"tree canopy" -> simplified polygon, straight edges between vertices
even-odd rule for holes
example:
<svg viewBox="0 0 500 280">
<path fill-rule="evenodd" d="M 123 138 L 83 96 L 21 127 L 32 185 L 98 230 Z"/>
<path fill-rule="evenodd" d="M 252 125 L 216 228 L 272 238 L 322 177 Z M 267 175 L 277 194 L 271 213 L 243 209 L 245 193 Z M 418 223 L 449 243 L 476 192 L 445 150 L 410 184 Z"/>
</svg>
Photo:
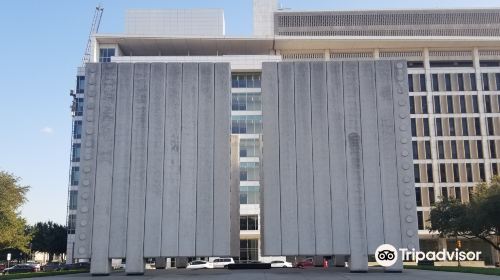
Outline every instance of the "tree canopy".
<svg viewBox="0 0 500 280">
<path fill-rule="evenodd" d="M 17 249 L 26 253 L 29 251 L 29 245 L 30 237 L 26 230 L 26 220 L 20 216 L 19 209 L 26 201 L 26 194 L 29 190 L 29 186 L 21 186 L 19 183 L 20 179 L 9 173 L 0 170 L 0 250 L 10 248 Z"/>
<path fill-rule="evenodd" d="M 488 183 L 481 183 L 477 186 L 477 190 L 472 195 L 469 203 L 462 203 L 461 201 L 446 198 L 436 204 L 435 208 L 431 210 L 430 216 L 431 230 L 438 231 L 441 236 L 453 237 L 478 238 L 488 243 L 500 252 L 500 246 L 491 238 L 500 236 L 500 177 L 496 176 Z"/>
<path fill-rule="evenodd" d="M 32 239 L 32 251 L 44 252 L 49 253 L 49 260 L 53 259 L 54 254 L 60 254 L 66 252 L 67 240 L 67 231 L 66 227 L 50 221 L 45 223 L 40 222 L 34 225 L 31 230 L 33 238 Z"/>
</svg>

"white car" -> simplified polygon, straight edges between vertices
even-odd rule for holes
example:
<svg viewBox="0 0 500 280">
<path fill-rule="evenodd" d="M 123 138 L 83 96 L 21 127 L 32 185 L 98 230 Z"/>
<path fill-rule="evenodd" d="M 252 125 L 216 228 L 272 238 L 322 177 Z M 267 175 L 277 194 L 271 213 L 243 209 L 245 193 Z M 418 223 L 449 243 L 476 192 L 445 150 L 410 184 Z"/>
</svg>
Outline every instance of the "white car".
<svg viewBox="0 0 500 280">
<path fill-rule="evenodd" d="M 228 268 L 226 267 L 230 264 L 234 264 L 235 263 L 233 259 L 234 258 L 218 258 L 214 260 L 213 261 L 213 268 Z"/>
<path fill-rule="evenodd" d="M 35 261 L 30 260 L 26 262 L 26 264 L 31 266 L 35 268 L 37 272 L 41 271 L 41 267 L 40 263 L 39 263 Z"/>
<path fill-rule="evenodd" d="M 291 268 L 293 267 L 292 263 L 280 260 L 276 260 L 271 262 L 271 267 L 274 268 Z"/>
<path fill-rule="evenodd" d="M 186 268 L 187 269 L 206 269 L 213 268 L 213 267 L 212 263 L 205 261 L 200 260 L 196 260 L 189 263 L 188 264 Z"/>
</svg>

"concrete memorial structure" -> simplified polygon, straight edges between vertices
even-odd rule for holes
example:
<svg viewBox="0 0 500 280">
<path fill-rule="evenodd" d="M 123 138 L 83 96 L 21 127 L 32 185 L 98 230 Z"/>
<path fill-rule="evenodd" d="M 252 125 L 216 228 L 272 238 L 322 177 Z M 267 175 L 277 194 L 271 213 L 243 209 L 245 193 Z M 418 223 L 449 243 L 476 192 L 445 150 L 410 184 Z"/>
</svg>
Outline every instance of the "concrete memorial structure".
<svg viewBox="0 0 500 280">
<path fill-rule="evenodd" d="M 111 258 L 127 258 L 127 274 L 140 274 L 144 272 L 144 258 L 175 257 L 237 256 L 239 252 L 239 144 L 237 136 L 230 136 L 230 66 L 224 63 L 119 63 L 88 63 L 86 67 L 86 93 L 83 118 L 82 157 L 82 174 L 79 189 L 75 252 L 75 258 L 91 259 L 91 274 L 109 274 Z"/>
<path fill-rule="evenodd" d="M 380 61 L 292 62 L 264 63 L 262 75 L 263 121 L 263 156 L 261 222 L 263 256 L 315 256 L 350 255 L 350 271 L 366 271 L 368 267 L 368 255 L 373 255 L 378 246 L 387 243 L 397 248 L 418 249 L 417 223 L 412 156 L 406 61 Z M 386 270 L 393 271 L 402 271 L 402 262 L 398 261 Z"/>
</svg>

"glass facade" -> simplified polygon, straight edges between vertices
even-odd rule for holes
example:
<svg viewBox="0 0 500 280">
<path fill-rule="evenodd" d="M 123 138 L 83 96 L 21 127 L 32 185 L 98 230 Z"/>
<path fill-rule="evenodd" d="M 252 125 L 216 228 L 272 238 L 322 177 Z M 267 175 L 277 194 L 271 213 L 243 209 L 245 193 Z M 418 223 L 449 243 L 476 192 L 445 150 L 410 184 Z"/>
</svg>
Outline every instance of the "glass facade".
<svg viewBox="0 0 500 280">
<path fill-rule="evenodd" d="M 258 260 L 258 249 L 259 251 L 258 243 L 259 243 L 258 239 L 241 239 L 240 242 L 240 261 L 247 261 Z"/>
<path fill-rule="evenodd" d="M 115 56 L 115 49 L 113 48 L 101 48 L 99 54 L 99 62 L 104 63 L 112 62 L 111 61 L 111 57 Z"/>
<path fill-rule="evenodd" d="M 240 217 L 240 230 L 257 230 L 259 229 L 258 222 L 258 216 L 256 215 L 246 215 Z"/>
</svg>

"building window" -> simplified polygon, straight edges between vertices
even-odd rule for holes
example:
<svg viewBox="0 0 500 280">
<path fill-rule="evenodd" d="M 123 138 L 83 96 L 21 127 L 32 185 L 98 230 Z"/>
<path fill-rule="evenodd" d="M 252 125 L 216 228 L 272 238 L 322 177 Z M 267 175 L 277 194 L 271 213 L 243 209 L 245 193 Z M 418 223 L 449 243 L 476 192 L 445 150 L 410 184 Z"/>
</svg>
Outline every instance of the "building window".
<svg viewBox="0 0 500 280">
<path fill-rule="evenodd" d="M 412 118 L 411 121 L 411 132 L 413 137 L 416 137 L 417 135 L 416 120 L 417 119 Z"/>
<path fill-rule="evenodd" d="M 476 91 L 477 90 L 477 86 L 476 77 L 475 73 L 470 73 L 471 89 L 472 91 Z"/>
<path fill-rule="evenodd" d="M 80 162 L 81 146 L 81 144 L 79 143 L 74 143 L 72 147 L 72 162 Z"/>
<path fill-rule="evenodd" d="M 494 133 L 494 129 L 493 118 L 489 117 L 491 118 L 487 118 L 487 125 L 488 131 L 488 135 L 492 136 L 496 135 Z"/>
<path fill-rule="evenodd" d="M 469 135 L 468 130 L 468 125 L 467 118 L 462 118 L 462 134 L 463 136 L 467 136 Z"/>
<path fill-rule="evenodd" d="M 479 171 L 480 179 L 481 181 L 485 181 L 485 176 L 484 163 L 479 163 Z"/>
<path fill-rule="evenodd" d="M 409 92 L 414 92 L 414 86 L 413 79 L 413 75 L 409 74 L 408 75 L 408 84 Z"/>
<path fill-rule="evenodd" d="M 425 74 L 421 74 L 419 75 L 420 83 L 420 91 L 423 92 L 427 91 L 426 86 L 426 79 Z"/>
<path fill-rule="evenodd" d="M 461 192 L 461 188 L 459 187 L 455 187 L 455 198 L 460 201 L 462 200 Z"/>
<path fill-rule="evenodd" d="M 259 187 L 257 186 L 240 186 L 240 204 L 259 204 L 260 202 L 260 198 Z"/>
<path fill-rule="evenodd" d="M 81 116 L 83 115 L 84 105 L 84 98 L 75 98 L 75 116 Z"/>
<path fill-rule="evenodd" d="M 409 98 L 410 108 L 410 112 L 411 114 L 415 114 L 415 107 L 414 96 L 410 96 Z"/>
<path fill-rule="evenodd" d="M 418 143 L 417 141 L 413 141 L 412 144 L 413 155 L 413 159 L 418 159 Z"/>
<path fill-rule="evenodd" d="M 247 261 L 258 260 L 258 239 L 241 239 L 240 242 L 240 261 L 244 261 L 243 262 Z"/>
<path fill-rule="evenodd" d="M 440 97 L 438 96 L 434 96 L 434 106 L 435 112 L 433 112 L 437 114 L 441 113 Z"/>
<path fill-rule="evenodd" d="M 451 96 L 447 96 L 447 105 L 448 113 L 450 114 L 454 113 L 453 102 L 453 97 Z"/>
<path fill-rule="evenodd" d="M 432 164 L 427 164 L 426 167 L 428 183 L 433 183 L 433 171 Z"/>
<path fill-rule="evenodd" d="M 421 206 L 422 206 L 421 189 L 420 187 L 415 187 L 416 201 L 416 205 L 420 207 Z"/>
<path fill-rule="evenodd" d="M 488 73 L 483 73 L 482 75 L 483 91 L 488 91 L 490 90 L 489 83 L 489 78 Z"/>
<path fill-rule="evenodd" d="M 435 119 L 436 125 L 436 136 L 443 136 L 442 125 L 442 120 L 441 118 L 437 118 Z"/>
<path fill-rule="evenodd" d="M 480 120 L 479 118 L 474 118 L 475 128 L 476 136 L 480 136 L 481 135 Z"/>
<path fill-rule="evenodd" d="M 71 210 L 75 210 L 77 209 L 77 205 L 78 191 L 72 190 L 69 193 L 69 209 Z"/>
<path fill-rule="evenodd" d="M 438 74 L 432 74 L 432 85 L 433 91 L 437 92 L 439 91 Z"/>
<path fill-rule="evenodd" d="M 104 63 L 106 63 L 111 62 L 111 57 L 115 56 L 115 49 L 113 48 L 101 48 L 100 51 L 99 62 Z"/>
<path fill-rule="evenodd" d="M 85 85 L 85 76 L 77 76 L 77 82 L 76 89 L 76 93 L 84 93 Z"/>
<path fill-rule="evenodd" d="M 490 140 L 490 156 L 491 158 L 495 158 L 497 157 L 496 153 L 496 149 L 495 140 Z"/>
<path fill-rule="evenodd" d="M 453 90 L 451 88 L 451 75 L 449 74 L 445 74 L 445 91 L 449 91 Z"/>
<path fill-rule="evenodd" d="M 445 159 L 444 146 L 444 145 L 443 141 L 439 141 L 437 142 L 438 146 L 438 158 L 441 159 Z"/>
<path fill-rule="evenodd" d="M 455 140 L 451 140 L 450 142 L 451 146 L 451 151 L 452 159 L 457 159 L 458 157 L 458 155 L 457 144 Z"/>
<path fill-rule="evenodd" d="M 478 100 L 478 99 L 477 95 L 472 95 L 472 101 L 473 113 L 479 113 Z"/>
<path fill-rule="evenodd" d="M 422 96 L 421 99 L 422 113 L 424 114 L 428 114 L 427 99 L 427 97 L 426 96 Z"/>
<path fill-rule="evenodd" d="M 69 214 L 68 217 L 68 225 L 67 223 L 68 234 L 75 234 L 76 222 L 76 215 L 74 214 Z"/>
<path fill-rule="evenodd" d="M 468 195 L 469 201 L 471 200 L 474 192 L 474 187 L 468 187 Z"/>
<path fill-rule="evenodd" d="M 431 159 L 431 146 L 430 141 L 425 141 L 425 147 L 426 159 Z"/>
<path fill-rule="evenodd" d="M 240 230 L 257 230 L 259 229 L 258 224 L 258 216 L 256 215 L 250 215 L 246 216 L 240 216 Z"/>
<path fill-rule="evenodd" d="M 259 181 L 259 173 L 260 171 L 258 162 L 241 162 L 240 165 L 240 181 Z"/>
<path fill-rule="evenodd" d="M 261 77 L 260 73 L 239 73 L 237 74 L 233 74 L 232 77 L 232 87 L 235 88 L 260 88 L 261 86 Z"/>
<path fill-rule="evenodd" d="M 460 109 L 461 113 L 466 113 L 466 105 L 465 96 L 461 95 L 459 98 L 460 105 Z"/>
<path fill-rule="evenodd" d="M 423 215 L 422 211 L 417 211 L 417 218 L 418 226 L 418 230 L 424 230 L 424 226 Z"/>
<path fill-rule="evenodd" d="M 448 188 L 446 187 L 441 187 L 441 194 L 442 198 L 446 198 L 450 197 L 448 195 Z"/>
<path fill-rule="evenodd" d="M 497 163 L 493 163 L 491 164 L 492 170 L 492 175 L 498 175 L 498 167 Z"/>
<path fill-rule="evenodd" d="M 469 159 L 471 158 L 470 149 L 470 144 L 469 140 L 464 140 L 464 155 L 465 159 Z"/>
<path fill-rule="evenodd" d="M 446 165 L 444 164 L 440 164 L 440 180 L 441 178 L 440 182 L 445 183 L 443 182 L 447 182 L 446 171 Z"/>
<path fill-rule="evenodd" d="M 82 133 L 82 121 L 74 121 L 73 132 L 73 138 L 76 139 L 81 139 Z"/>
<path fill-rule="evenodd" d="M 414 171 L 415 183 L 420 183 L 420 169 L 418 164 L 414 164 Z"/>
<path fill-rule="evenodd" d="M 79 184 L 80 176 L 80 172 L 79 167 L 72 167 L 71 171 L 70 180 L 72 182 L 70 182 L 72 186 L 77 186 Z"/>
<path fill-rule="evenodd" d="M 240 142 L 240 157 L 259 157 L 260 155 L 260 141 L 257 139 L 241 139 Z"/>
<path fill-rule="evenodd" d="M 483 157 L 483 149 L 481 140 L 477 140 L 476 142 L 477 150 L 477 157 L 478 159 L 482 159 Z"/>
<path fill-rule="evenodd" d="M 262 116 L 232 116 L 232 133 L 235 134 L 258 134 L 262 133 Z"/>
<path fill-rule="evenodd" d="M 455 118 L 449 118 L 448 121 L 449 119 L 449 124 L 450 136 L 456 136 L 455 124 L 454 119 Z"/>
<path fill-rule="evenodd" d="M 467 182 L 473 182 L 473 181 L 472 165 L 469 163 L 468 163 L 466 165 L 466 172 L 467 178 Z"/>
<path fill-rule="evenodd" d="M 453 170 L 454 182 L 460 182 L 460 179 L 459 168 L 458 164 L 453 164 Z"/>
<path fill-rule="evenodd" d="M 262 111 L 261 94 L 259 93 L 233 93 L 232 96 L 232 110 L 235 111 Z"/>
<path fill-rule="evenodd" d="M 464 91 L 464 77 L 462 73 L 459 73 L 458 76 L 458 90 L 460 91 Z"/>
<path fill-rule="evenodd" d="M 434 206 L 435 202 L 435 192 L 433 187 L 430 187 L 429 189 L 428 187 L 429 197 L 430 206 Z"/>
<path fill-rule="evenodd" d="M 429 120 L 428 118 L 424 118 L 423 120 L 422 118 L 423 124 L 424 135 L 422 136 L 430 136 L 429 129 Z"/>
<path fill-rule="evenodd" d="M 485 112 L 486 113 L 492 113 L 491 98 L 491 96 L 489 95 L 484 95 Z"/>
</svg>

